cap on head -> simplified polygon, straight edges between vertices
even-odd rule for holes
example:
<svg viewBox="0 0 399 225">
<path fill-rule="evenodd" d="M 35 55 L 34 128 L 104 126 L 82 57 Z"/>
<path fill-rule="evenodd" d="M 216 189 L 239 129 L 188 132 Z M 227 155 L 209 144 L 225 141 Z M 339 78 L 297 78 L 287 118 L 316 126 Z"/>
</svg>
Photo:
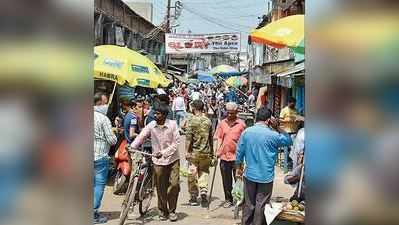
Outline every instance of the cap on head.
<svg viewBox="0 0 399 225">
<path fill-rule="evenodd" d="M 229 102 L 227 103 L 226 104 L 226 110 L 237 110 L 238 109 L 238 105 L 234 102 Z"/>
</svg>

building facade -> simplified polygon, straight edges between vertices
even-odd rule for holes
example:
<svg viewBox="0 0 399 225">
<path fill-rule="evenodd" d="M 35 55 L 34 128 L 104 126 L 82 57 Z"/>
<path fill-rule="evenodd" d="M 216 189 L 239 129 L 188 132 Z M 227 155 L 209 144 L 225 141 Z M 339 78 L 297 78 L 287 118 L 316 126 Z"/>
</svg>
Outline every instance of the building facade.
<svg viewBox="0 0 399 225">
<path fill-rule="evenodd" d="M 130 8 L 148 21 L 152 22 L 153 24 L 153 4 L 151 0 L 124 0 L 124 1 Z"/>
<path fill-rule="evenodd" d="M 162 66 L 165 62 L 164 31 L 134 11 L 124 2 L 120 0 L 95 0 L 95 12 L 94 16 L 95 30 L 95 45 L 100 45 L 109 44 L 129 47 L 134 50 L 146 55 L 148 57 L 155 63 Z"/>
<path fill-rule="evenodd" d="M 302 112 L 304 112 L 304 70 L 294 70 L 299 63 L 303 63 L 304 59 L 304 55 L 296 54 L 290 49 L 288 48 L 277 49 L 270 46 L 252 43 L 249 47 L 248 53 L 250 58 L 250 64 L 252 68 L 250 80 L 256 87 L 267 86 L 267 91 L 269 102 L 269 106 L 277 117 L 281 109 L 281 108 L 285 106 L 289 97 L 295 97 L 297 100 L 297 109 Z M 305 10 L 305 0 L 272 0 L 268 6 L 267 12 L 263 17 L 257 28 L 260 28 L 272 22 L 291 15 L 304 14 Z M 287 73 L 287 71 L 292 71 L 292 73 Z"/>
</svg>

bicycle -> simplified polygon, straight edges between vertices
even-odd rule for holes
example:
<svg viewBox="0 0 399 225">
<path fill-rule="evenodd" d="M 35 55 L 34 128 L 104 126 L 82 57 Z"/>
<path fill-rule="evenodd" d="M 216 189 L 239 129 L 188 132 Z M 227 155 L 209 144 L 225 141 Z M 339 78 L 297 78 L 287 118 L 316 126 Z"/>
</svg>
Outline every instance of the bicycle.
<svg viewBox="0 0 399 225">
<path fill-rule="evenodd" d="M 152 154 L 129 148 L 127 149 L 131 154 L 132 160 L 136 168 L 134 172 L 132 171 L 129 182 L 125 197 L 122 203 L 120 216 L 120 220 L 119 224 L 124 225 L 128 215 L 129 211 L 134 209 L 134 207 L 138 202 L 139 208 L 139 212 L 142 217 L 147 213 L 150 206 L 153 195 L 154 189 L 153 181 L 152 176 L 152 162 L 151 157 L 155 156 Z M 137 153 L 139 154 L 132 154 Z"/>
</svg>

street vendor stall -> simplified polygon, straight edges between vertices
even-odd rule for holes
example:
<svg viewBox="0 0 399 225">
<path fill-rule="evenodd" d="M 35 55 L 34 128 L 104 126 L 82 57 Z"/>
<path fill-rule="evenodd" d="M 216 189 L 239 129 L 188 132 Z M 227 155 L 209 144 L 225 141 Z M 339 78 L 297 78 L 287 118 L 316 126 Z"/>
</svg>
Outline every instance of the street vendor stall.
<svg viewBox="0 0 399 225">
<path fill-rule="evenodd" d="M 265 210 L 264 212 L 267 224 L 269 225 L 296 224 L 304 224 L 305 222 L 305 206 L 300 203 L 295 203 L 295 207 L 292 206 L 293 202 L 281 201 L 277 201 L 272 199 L 270 203 L 265 206 Z"/>
</svg>

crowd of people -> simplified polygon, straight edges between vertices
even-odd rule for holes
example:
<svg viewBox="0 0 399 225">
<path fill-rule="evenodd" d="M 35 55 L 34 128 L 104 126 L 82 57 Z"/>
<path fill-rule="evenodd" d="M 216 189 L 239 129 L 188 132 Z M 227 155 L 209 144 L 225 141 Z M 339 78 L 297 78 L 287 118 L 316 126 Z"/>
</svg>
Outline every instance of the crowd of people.
<svg viewBox="0 0 399 225">
<path fill-rule="evenodd" d="M 205 84 L 195 86 L 182 84 L 167 90 L 158 90 L 156 95 L 150 101 L 149 98 L 120 97 L 121 111 L 112 123 L 106 115 L 108 101 L 106 93 L 96 93 L 94 97 L 94 168 L 95 172 L 94 181 L 94 223 L 103 223 L 107 221 L 106 217 L 98 212 L 108 175 L 110 160 L 109 148 L 117 143 L 117 136 L 126 139 L 129 146 L 134 149 L 139 149 L 149 138 L 153 157 L 154 178 L 158 200 L 159 219 L 174 221 L 178 219 L 176 212 L 177 208 L 177 202 L 180 190 L 180 156 L 178 148 L 181 138 L 184 134 L 186 140 L 185 155 L 189 168 L 188 180 L 189 202 L 191 206 L 208 206 L 208 192 L 210 168 L 219 164 L 221 173 L 225 200 L 223 207 L 228 208 L 234 206 L 232 192 L 234 181 L 239 178 L 244 180 L 245 188 L 242 224 L 266 224 L 263 212 L 265 205 L 270 199 L 273 185 L 274 169 L 279 148 L 284 148 L 288 156 L 289 151 L 296 128 L 293 124 L 301 120 L 296 113 L 294 99 L 290 99 L 288 106 L 282 110 L 280 118 L 274 118 L 268 106 L 263 103 L 256 112 L 256 122 L 254 126 L 247 127 L 245 122 L 238 117 L 239 110 L 243 110 L 243 106 L 255 106 L 257 93 L 249 92 L 245 99 L 233 88 L 220 85 Z M 289 174 L 287 182 L 293 184 L 293 174 Z M 298 149 L 293 155 L 297 156 L 304 153 Z M 295 166 L 300 165 L 295 158 Z M 286 163 L 288 168 L 288 158 Z"/>
</svg>

